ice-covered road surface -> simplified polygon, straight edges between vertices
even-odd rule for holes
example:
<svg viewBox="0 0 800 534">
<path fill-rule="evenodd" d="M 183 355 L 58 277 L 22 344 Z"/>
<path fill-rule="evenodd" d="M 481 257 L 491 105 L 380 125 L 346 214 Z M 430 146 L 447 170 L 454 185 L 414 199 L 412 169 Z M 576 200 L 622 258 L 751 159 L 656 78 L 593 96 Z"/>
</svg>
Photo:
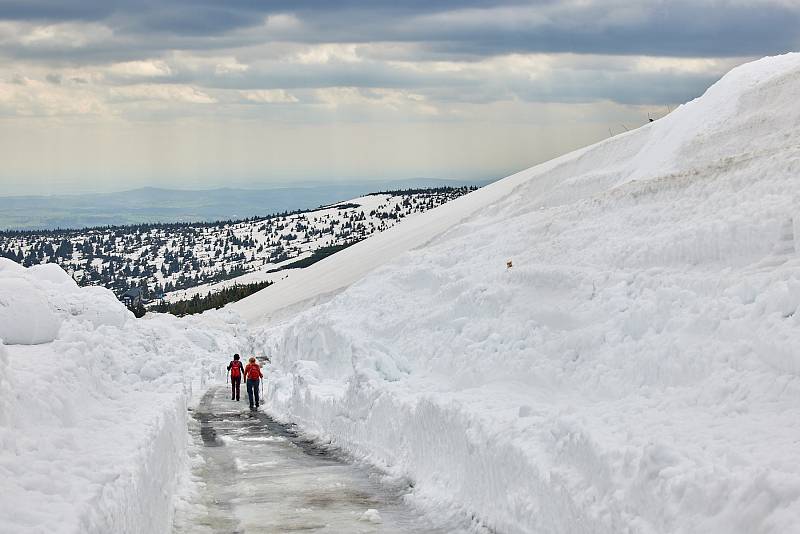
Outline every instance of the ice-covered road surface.
<svg viewBox="0 0 800 534">
<path fill-rule="evenodd" d="M 292 426 L 278 423 L 263 412 L 249 412 L 246 397 L 237 403 L 230 400 L 227 389 L 220 387 L 209 390 L 194 413 L 194 434 L 201 446 L 200 453 L 203 461 L 197 463 L 193 473 L 202 480 L 202 491 L 196 497 L 192 512 L 178 519 L 174 534 L 219 533 L 276 533 L 300 531 L 326 533 L 449 533 L 467 531 L 466 525 L 433 523 L 405 502 L 403 496 L 411 490 L 406 484 L 387 481 L 382 475 L 365 467 L 348 463 L 335 451 L 303 438 Z"/>
</svg>

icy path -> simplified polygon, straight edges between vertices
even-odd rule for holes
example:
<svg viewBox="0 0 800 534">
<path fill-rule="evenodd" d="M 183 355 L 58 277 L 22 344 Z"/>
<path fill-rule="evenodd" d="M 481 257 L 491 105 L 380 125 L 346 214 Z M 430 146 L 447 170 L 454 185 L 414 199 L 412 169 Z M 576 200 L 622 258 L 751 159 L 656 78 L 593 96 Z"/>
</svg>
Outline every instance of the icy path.
<svg viewBox="0 0 800 534">
<path fill-rule="evenodd" d="M 229 399 L 226 388 L 219 387 L 208 391 L 194 414 L 196 439 L 202 442 L 201 453 L 204 462 L 196 468 L 194 474 L 202 479 L 204 487 L 192 514 L 178 521 L 174 534 L 205 533 L 274 533 L 299 531 L 326 533 L 449 533 L 466 531 L 465 526 L 449 524 L 432 524 L 404 502 L 403 496 L 409 489 L 406 484 L 386 483 L 381 475 L 364 467 L 350 464 L 338 457 L 336 453 L 300 436 L 293 427 L 278 423 L 262 412 L 249 412 L 245 397 L 238 404 Z"/>
</svg>

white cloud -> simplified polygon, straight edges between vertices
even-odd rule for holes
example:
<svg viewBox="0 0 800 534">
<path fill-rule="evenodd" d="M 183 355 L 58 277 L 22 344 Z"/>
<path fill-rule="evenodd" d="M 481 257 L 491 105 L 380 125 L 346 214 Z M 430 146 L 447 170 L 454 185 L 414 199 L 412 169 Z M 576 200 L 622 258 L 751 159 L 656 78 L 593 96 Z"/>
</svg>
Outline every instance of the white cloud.
<svg viewBox="0 0 800 534">
<path fill-rule="evenodd" d="M 432 116 L 439 114 L 438 108 L 427 99 L 424 95 L 414 92 L 389 88 L 377 88 L 365 89 L 353 87 L 333 87 L 320 89 L 314 92 L 318 102 L 328 109 L 349 112 L 356 116 L 366 113 L 374 116 L 376 113 L 385 112 L 394 114 Z"/>
<path fill-rule="evenodd" d="M 231 59 L 224 60 L 216 64 L 214 70 L 215 74 L 219 75 L 243 73 L 249 70 L 249 66 L 241 63 L 234 58 L 229 58 Z"/>
<path fill-rule="evenodd" d="M 689 73 L 693 74 L 704 73 L 723 73 L 729 70 L 734 66 L 743 62 L 743 58 L 686 58 L 654 57 L 640 56 L 642 57 L 631 58 L 630 64 L 635 71 L 642 72 L 665 73 Z"/>
<path fill-rule="evenodd" d="M 317 89 L 315 92 L 316 97 L 319 102 L 328 107 L 337 107 L 345 105 L 361 103 L 364 100 L 358 88 L 352 87 L 332 87 L 328 88 Z"/>
<path fill-rule="evenodd" d="M 332 43 L 327 44 L 311 46 L 300 52 L 295 56 L 294 61 L 301 64 L 320 64 L 336 62 L 347 63 L 355 63 L 363 60 L 358 53 L 358 45 L 345 43 Z"/>
<path fill-rule="evenodd" d="M 281 32 L 296 31 L 303 27 L 303 23 L 294 14 L 276 14 L 266 17 L 264 24 L 264 29 L 271 33 L 274 32 Z"/>
<path fill-rule="evenodd" d="M 23 23 L 5 23 L 0 30 L 0 40 L 7 44 L 13 43 L 29 48 L 42 48 L 51 49 L 64 48 L 77 49 L 93 44 L 113 39 L 113 31 L 106 26 L 94 23 L 63 23 L 47 25 L 39 25 Z"/>
<path fill-rule="evenodd" d="M 165 56 L 165 61 L 162 61 L 171 74 L 180 75 L 188 72 L 195 76 L 223 76 L 229 74 L 239 74 L 247 72 L 250 68 L 249 64 L 241 62 L 235 55 L 210 55 L 194 51 L 174 50 Z"/>
<path fill-rule="evenodd" d="M 217 99 L 214 98 L 194 87 L 188 85 L 168 84 L 139 84 L 130 86 L 118 87 L 111 89 L 111 93 L 112 97 L 122 100 L 143 100 L 200 104 L 207 104 L 216 103 Z"/>
<path fill-rule="evenodd" d="M 112 115 L 106 103 L 96 92 L 75 86 L 56 85 L 25 77 L 19 77 L 12 83 L 0 82 L 0 114 L 30 117 L 39 116 L 53 117 L 58 116 L 91 115 Z"/>
<path fill-rule="evenodd" d="M 242 96 L 249 101 L 259 103 L 295 103 L 299 101 L 298 98 L 282 89 L 272 89 L 268 90 L 257 90 L 241 91 Z"/>
<path fill-rule="evenodd" d="M 144 60 L 142 61 L 133 61 L 117 63 L 113 64 L 108 68 L 108 72 L 114 75 L 127 78 L 149 78 L 169 76 L 172 72 L 170 67 L 164 60 Z"/>
</svg>

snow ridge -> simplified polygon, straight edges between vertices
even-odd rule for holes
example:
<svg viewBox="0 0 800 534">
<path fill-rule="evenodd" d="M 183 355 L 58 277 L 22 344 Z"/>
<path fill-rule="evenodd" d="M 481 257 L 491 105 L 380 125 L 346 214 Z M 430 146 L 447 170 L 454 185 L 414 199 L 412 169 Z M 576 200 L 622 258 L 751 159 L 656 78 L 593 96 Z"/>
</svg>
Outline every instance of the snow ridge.
<svg viewBox="0 0 800 534">
<path fill-rule="evenodd" d="M 800 215 L 800 105 L 800 54 L 788 54 L 735 68 L 703 96 L 654 123 L 527 170 L 429 212 L 308 269 L 301 296 L 319 304 L 277 323 L 282 307 L 303 305 L 278 284 L 233 306 L 254 326 L 256 345 L 273 357 L 269 391 L 270 409 L 391 472 L 415 481 L 415 497 L 434 514 L 458 508 L 500 532 L 742 532 L 788 532 L 800 524 L 800 457 L 796 416 L 800 395 L 800 258 L 797 253 Z"/>
</svg>

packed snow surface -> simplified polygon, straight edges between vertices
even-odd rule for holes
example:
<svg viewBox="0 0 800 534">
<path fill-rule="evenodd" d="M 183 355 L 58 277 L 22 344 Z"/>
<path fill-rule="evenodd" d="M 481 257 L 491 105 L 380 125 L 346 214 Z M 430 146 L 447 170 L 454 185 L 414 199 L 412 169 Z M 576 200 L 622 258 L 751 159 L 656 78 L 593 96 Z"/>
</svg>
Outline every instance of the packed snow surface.
<svg viewBox="0 0 800 534">
<path fill-rule="evenodd" d="M 205 380 L 219 373 L 219 362 L 239 344 L 239 326 L 226 312 L 179 320 L 171 315 L 137 320 L 106 288 L 81 288 L 59 267 L 51 264 L 25 269 L 4 258 L 0 258 L 0 467 L 0 533 L 168 533 L 173 515 L 172 500 L 187 472 L 186 405 Z"/>
<path fill-rule="evenodd" d="M 177 505 L 174 534 L 282 533 L 311 532 L 318 534 L 450 534 L 464 532 L 473 525 L 461 518 L 427 517 L 408 505 L 404 498 L 408 491 L 406 480 L 396 480 L 366 466 L 349 462 L 339 456 L 338 451 L 309 439 L 291 424 L 280 424 L 262 411 L 249 411 L 245 403 L 230 401 L 230 387 L 224 384 L 209 389 L 193 412 L 190 424 L 194 438 L 192 448 L 193 477 L 197 482 Z"/>
<path fill-rule="evenodd" d="M 460 508 L 501 533 L 554 532 L 713 532 L 740 533 L 796 531 L 800 522 L 800 279 L 800 105 L 800 54 L 763 59 L 733 70 L 698 99 L 651 124 L 520 173 L 429 212 L 336 255 L 233 306 L 256 328 L 256 341 L 273 359 L 268 390 L 270 410 L 415 483 L 415 495 L 432 513 Z"/>
</svg>

